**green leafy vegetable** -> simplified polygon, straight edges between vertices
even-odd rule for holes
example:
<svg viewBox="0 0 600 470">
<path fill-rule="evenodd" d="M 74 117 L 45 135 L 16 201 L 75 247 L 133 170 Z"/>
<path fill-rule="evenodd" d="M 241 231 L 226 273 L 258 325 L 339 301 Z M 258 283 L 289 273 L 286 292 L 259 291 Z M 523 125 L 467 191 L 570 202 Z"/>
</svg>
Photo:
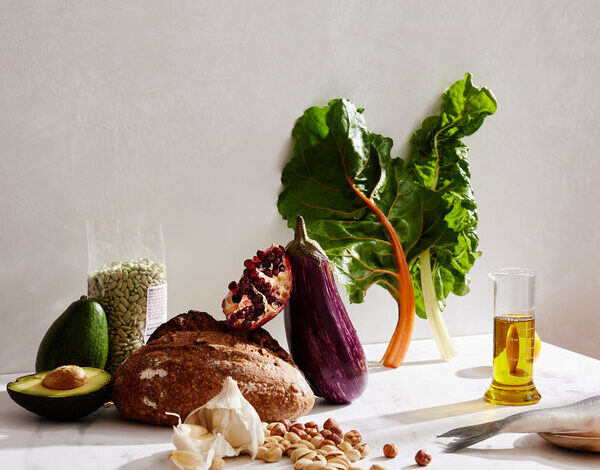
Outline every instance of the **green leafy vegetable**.
<svg viewBox="0 0 600 470">
<path fill-rule="evenodd" d="M 486 115 L 495 111 L 495 102 L 490 92 L 473 88 L 469 75 L 457 82 L 442 97 L 441 115 L 428 118 L 411 139 L 411 153 L 407 166 L 401 158 L 391 158 L 392 139 L 368 131 L 362 112 L 347 100 L 333 100 L 326 107 L 311 107 L 298 120 L 293 130 L 294 146 L 292 158 L 284 168 L 282 178 L 284 189 L 278 199 L 278 209 L 292 228 L 298 214 L 304 217 L 309 235 L 319 242 L 330 258 L 334 269 L 347 289 L 351 302 L 362 302 L 367 289 L 376 284 L 388 290 L 399 303 L 399 321 L 385 356 L 383 364 L 397 366 L 404 358 L 412 330 L 416 296 L 417 314 L 428 316 L 431 302 L 440 308 L 450 291 L 463 296 L 468 290 L 467 273 L 477 256 L 477 248 L 475 204 L 471 194 L 465 146 L 458 139 L 477 130 Z M 424 272 L 432 280 L 422 279 Z"/>
</svg>

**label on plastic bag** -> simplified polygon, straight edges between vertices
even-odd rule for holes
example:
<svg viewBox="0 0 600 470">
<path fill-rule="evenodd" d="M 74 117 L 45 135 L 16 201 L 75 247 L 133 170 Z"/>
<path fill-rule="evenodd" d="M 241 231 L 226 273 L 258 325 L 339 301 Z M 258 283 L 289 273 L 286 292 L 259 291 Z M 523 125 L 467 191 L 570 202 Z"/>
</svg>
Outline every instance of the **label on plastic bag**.
<svg viewBox="0 0 600 470">
<path fill-rule="evenodd" d="M 159 326 L 167 320 L 167 283 L 161 285 L 148 287 L 147 292 L 146 324 L 144 338 L 145 343 L 151 335 L 157 328 Z"/>
</svg>

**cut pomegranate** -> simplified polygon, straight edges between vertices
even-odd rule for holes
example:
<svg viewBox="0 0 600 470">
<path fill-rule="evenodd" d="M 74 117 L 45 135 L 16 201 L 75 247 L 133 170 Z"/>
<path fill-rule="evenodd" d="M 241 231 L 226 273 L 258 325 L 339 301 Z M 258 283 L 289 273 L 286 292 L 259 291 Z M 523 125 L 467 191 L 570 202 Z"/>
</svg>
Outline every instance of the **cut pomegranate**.
<svg viewBox="0 0 600 470">
<path fill-rule="evenodd" d="M 223 310 L 230 325 L 235 328 L 245 330 L 252 330 L 259 327 L 273 318 L 282 311 L 290 296 L 292 288 L 292 272 L 289 260 L 283 247 L 274 244 L 265 251 L 259 250 L 252 259 L 246 259 L 243 264 L 244 268 L 242 276 L 238 282 L 231 281 L 228 286 L 230 291 L 222 303 Z"/>
</svg>

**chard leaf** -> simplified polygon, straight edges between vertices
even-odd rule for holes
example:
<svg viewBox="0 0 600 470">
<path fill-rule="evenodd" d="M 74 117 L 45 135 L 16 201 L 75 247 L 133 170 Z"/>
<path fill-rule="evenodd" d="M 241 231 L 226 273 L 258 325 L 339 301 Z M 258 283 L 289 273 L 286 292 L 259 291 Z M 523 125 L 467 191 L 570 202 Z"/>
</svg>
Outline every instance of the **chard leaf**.
<svg viewBox="0 0 600 470">
<path fill-rule="evenodd" d="M 497 103 L 490 89 L 473 87 L 470 74 L 466 74 L 465 78 L 454 83 L 442 96 L 439 115 L 429 117 L 423 121 L 421 128 L 414 132 L 410 140 L 411 152 L 406 167 L 414 183 L 434 192 L 442 199 L 445 211 L 438 239 L 431 241 L 429 249 L 434 286 L 440 309 L 445 307 L 446 299 L 450 292 L 462 296 L 469 292 L 469 278 L 468 273 L 481 253 L 477 249 L 479 240 L 476 231 L 478 218 L 470 180 L 471 175 L 467 158 L 468 148 L 460 139 L 477 131 L 486 117 L 496 111 Z M 422 317 L 426 317 L 420 278 L 420 265 L 412 258 L 411 273 L 415 290 L 416 313 Z M 423 252 L 422 246 L 415 251 Z"/>
<path fill-rule="evenodd" d="M 278 210 L 292 229 L 299 214 L 304 217 L 309 236 L 317 240 L 329 256 L 334 270 L 347 289 L 351 303 L 363 302 L 366 291 L 373 285 L 381 285 L 398 301 L 398 264 L 395 256 L 393 240 L 376 213 L 356 192 L 369 199 L 390 223 L 405 252 L 410 254 L 417 243 L 429 246 L 427 240 L 433 240 L 437 222 L 443 218 L 444 207 L 437 195 L 414 184 L 405 169 L 403 160 L 391 157 L 392 139 L 368 132 L 362 112 L 346 100 L 336 99 L 324 107 L 311 107 L 299 118 L 293 130 L 294 146 L 292 157 L 283 170 L 282 181 L 284 188 L 278 199 Z M 424 228 L 424 209 L 434 223 Z"/>
</svg>

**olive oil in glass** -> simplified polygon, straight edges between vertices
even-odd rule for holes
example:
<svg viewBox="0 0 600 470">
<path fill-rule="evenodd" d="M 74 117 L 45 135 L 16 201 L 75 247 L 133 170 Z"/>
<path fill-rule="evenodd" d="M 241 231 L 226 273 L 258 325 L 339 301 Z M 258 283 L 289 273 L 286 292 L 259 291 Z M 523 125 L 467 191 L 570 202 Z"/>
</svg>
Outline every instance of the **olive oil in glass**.
<svg viewBox="0 0 600 470">
<path fill-rule="evenodd" d="M 532 271 L 512 269 L 506 269 L 493 272 L 489 275 L 494 281 L 495 310 L 494 321 L 493 366 L 493 381 L 484 398 L 493 404 L 506 405 L 525 405 L 537 403 L 541 397 L 533 382 L 533 369 L 535 334 L 534 299 L 534 288 L 535 276 Z M 512 313 L 521 310 L 527 313 Z"/>
</svg>

